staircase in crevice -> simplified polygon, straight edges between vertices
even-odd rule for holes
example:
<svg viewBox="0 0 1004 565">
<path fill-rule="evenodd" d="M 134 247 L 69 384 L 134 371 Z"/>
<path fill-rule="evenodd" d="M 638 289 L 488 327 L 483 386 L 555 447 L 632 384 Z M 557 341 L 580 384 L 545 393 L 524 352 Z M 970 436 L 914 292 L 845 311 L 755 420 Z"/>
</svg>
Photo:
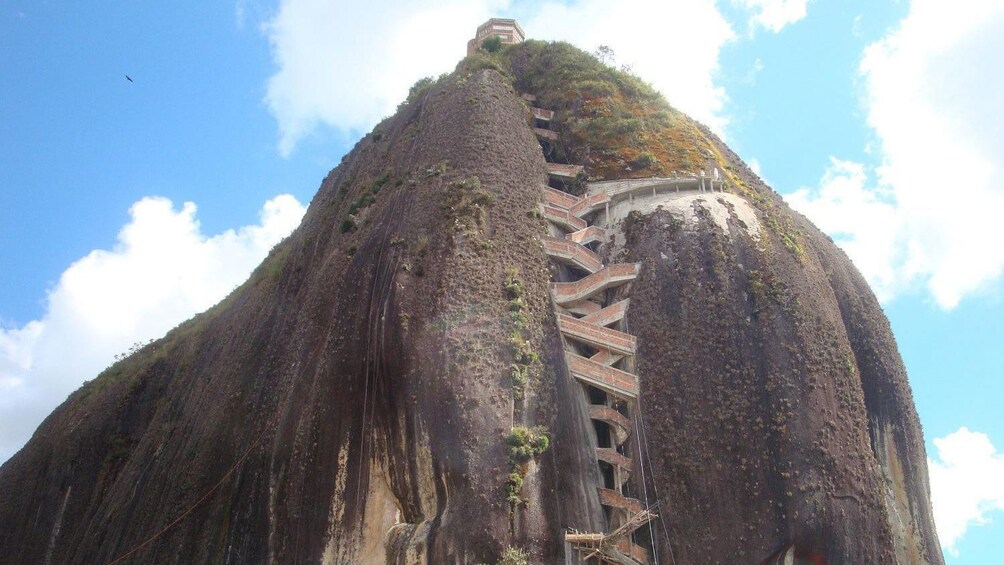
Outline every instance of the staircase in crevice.
<svg viewBox="0 0 1004 565">
<path fill-rule="evenodd" d="M 566 552 L 580 563 L 615 563 L 625 565 L 648 564 L 648 550 L 634 542 L 634 532 L 655 517 L 643 503 L 632 496 L 630 479 L 634 464 L 630 451 L 633 413 L 636 409 L 639 387 L 639 377 L 633 372 L 636 338 L 623 330 L 623 321 L 629 305 L 628 286 L 639 274 L 640 264 L 604 264 L 596 249 L 608 239 L 607 229 L 592 224 L 591 218 L 600 210 L 608 211 L 610 199 L 604 191 L 580 198 L 561 189 L 580 180 L 583 170 L 581 166 L 548 162 L 549 186 L 542 186 L 544 200 L 539 209 L 549 226 L 549 234 L 540 238 L 545 253 L 561 266 L 551 288 L 552 299 L 564 348 L 565 360 L 570 373 L 583 387 L 583 395 L 595 433 L 597 446 L 595 456 L 604 485 L 596 490 L 606 518 L 607 531 L 596 533 L 570 531 L 566 533 Z M 543 145 L 557 140 L 557 133 L 549 129 L 554 111 L 532 107 L 533 130 Z M 533 106 L 536 98 L 524 93 L 524 98 Z"/>
</svg>

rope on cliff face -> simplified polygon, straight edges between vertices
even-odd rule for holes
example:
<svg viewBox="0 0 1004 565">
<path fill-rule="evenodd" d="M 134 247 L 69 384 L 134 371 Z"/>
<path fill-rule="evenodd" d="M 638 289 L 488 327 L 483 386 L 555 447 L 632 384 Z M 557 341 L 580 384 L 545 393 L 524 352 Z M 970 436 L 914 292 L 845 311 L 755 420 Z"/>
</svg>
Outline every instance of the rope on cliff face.
<svg viewBox="0 0 1004 565">
<path fill-rule="evenodd" d="M 672 564 L 676 565 L 675 558 L 669 533 L 665 520 L 657 485 L 657 481 L 653 478 L 653 488 L 656 499 L 656 503 L 660 510 L 658 514 L 667 543 Z M 637 421 L 640 427 L 641 433 L 639 438 L 645 449 L 645 456 L 642 463 L 643 470 L 646 461 L 649 465 L 650 472 L 653 468 L 652 466 L 647 436 L 645 429 L 644 420 L 642 411 L 639 408 Z M 658 554 L 657 548 L 654 548 L 654 554 Z"/>
<path fill-rule="evenodd" d="M 652 508 L 648 497 L 647 488 L 647 484 L 645 472 L 645 460 L 644 457 L 640 465 L 641 473 L 641 481 L 643 494 L 646 508 Z M 639 402 L 637 413 L 638 417 L 634 419 L 635 435 L 638 445 L 640 451 L 642 439 L 640 428 L 641 411 Z M 655 565 L 659 565 L 658 552 L 658 548 L 655 542 L 655 538 L 651 520 L 648 521 L 649 536 L 652 541 L 653 549 L 653 553 Z M 660 510 L 660 518 L 661 516 L 661 508 Z"/>
<path fill-rule="evenodd" d="M 108 563 L 108 565 L 116 565 L 151 543 L 178 524 L 204 502 L 227 480 L 246 459 L 250 454 L 254 448 L 258 446 L 271 426 L 266 426 L 256 440 L 216 483 L 207 491 L 192 505 L 166 526 L 156 533 L 131 549 Z"/>
</svg>

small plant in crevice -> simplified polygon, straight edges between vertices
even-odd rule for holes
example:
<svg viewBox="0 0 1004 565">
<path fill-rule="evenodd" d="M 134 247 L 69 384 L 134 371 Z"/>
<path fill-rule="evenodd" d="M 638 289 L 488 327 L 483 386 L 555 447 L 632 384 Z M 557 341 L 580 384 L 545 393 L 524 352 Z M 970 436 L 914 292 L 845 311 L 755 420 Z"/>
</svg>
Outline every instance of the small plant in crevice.
<svg viewBox="0 0 1004 565">
<path fill-rule="evenodd" d="M 532 366 L 540 363 L 539 355 L 523 334 L 529 321 L 527 312 L 526 289 L 519 276 L 519 270 L 514 267 L 507 267 L 503 285 L 507 302 L 507 315 L 511 328 L 509 336 L 509 342 L 512 349 L 513 362 L 510 366 L 510 375 L 514 399 L 513 410 L 514 421 L 522 404 L 528 385 Z M 529 428 L 522 426 L 514 426 L 506 440 L 509 468 L 510 472 L 505 483 L 506 498 L 510 505 L 510 530 L 515 531 L 515 507 L 525 503 L 521 495 L 525 477 L 531 461 L 548 449 L 551 441 L 544 427 Z"/>
<path fill-rule="evenodd" d="M 523 475 L 517 471 L 513 471 L 509 474 L 506 485 L 507 500 L 512 507 L 514 507 L 522 503 L 521 493 L 524 481 Z"/>
<path fill-rule="evenodd" d="M 495 196 L 483 188 L 478 177 L 474 176 L 452 182 L 449 184 L 441 206 L 456 232 L 468 235 L 477 234 L 486 228 L 488 217 L 487 209 L 495 204 Z"/>
<path fill-rule="evenodd" d="M 380 176 L 375 179 L 371 184 L 370 188 L 370 192 L 374 194 L 378 193 L 383 186 L 388 182 L 390 178 L 390 172 L 385 172 Z"/>
<path fill-rule="evenodd" d="M 522 400 L 525 393 L 525 389 L 529 382 L 529 367 L 526 365 L 518 363 L 511 364 L 510 373 L 514 396 L 518 400 Z"/>
<path fill-rule="evenodd" d="M 801 240 L 801 233 L 791 223 L 790 219 L 785 218 L 783 224 L 773 217 L 768 216 L 765 223 L 770 230 L 777 234 L 784 246 L 800 261 L 804 259 L 805 253 Z"/>
<path fill-rule="evenodd" d="M 530 463 L 535 460 L 550 447 L 550 438 L 543 426 L 529 428 L 522 426 L 514 426 L 507 439 L 508 458 L 510 471 L 505 484 L 506 499 L 510 506 L 510 529 L 514 530 L 515 511 L 518 506 L 527 502 L 522 496 L 522 491 L 526 474 L 529 470 Z"/>
<path fill-rule="evenodd" d="M 424 77 L 415 82 L 410 88 L 407 97 L 397 106 L 397 111 L 400 111 L 409 105 L 425 95 L 436 85 L 441 83 L 449 76 L 445 73 L 435 78 L 430 76 Z"/>
<path fill-rule="evenodd" d="M 529 565 L 529 553 L 526 551 L 514 546 L 507 546 L 498 561 L 493 565 Z M 490 565 L 492 564 L 479 563 L 476 565 Z"/>
<path fill-rule="evenodd" d="M 376 195 L 391 177 L 391 172 L 385 172 L 371 181 L 367 191 L 352 201 L 346 216 L 341 223 L 339 227 L 341 233 L 346 233 L 355 230 L 359 224 L 359 220 L 358 216 L 360 212 L 376 202 Z"/>
<path fill-rule="evenodd" d="M 507 314 L 511 329 L 509 337 L 509 343 L 512 348 L 514 359 L 510 369 L 511 380 L 514 398 L 522 401 L 528 384 L 531 366 L 539 363 L 539 355 L 533 348 L 532 344 L 524 337 L 523 332 L 528 322 L 527 311 L 527 305 L 524 297 L 525 293 L 525 288 L 519 278 L 518 269 L 511 267 L 506 270 L 504 286 L 507 300 Z"/>
<path fill-rule="evenodd" d="M 430 178 L 435 176 L 439 176 L 445 173 L 448 169 L 449 162 L 448 160 L 444 160 L 431 166 L 425 170 L 424 175 L 425 178 Z"/>
<path fill-rule="evenodd" d="M 153 343 L 155 340 L 151 338 L 149 341 L 145 342 L 138 341 L 133 343 L 126 352 L 121 353 L 114 355 L 115 361 L 120 361 L 129 357 L 141 350 L 145 347 Z"/>
<path fill-rule="evenodd" d="M 538 426 L 531 428 L 523 426 L 514 426 L 507 440 L 510 465 L 516 468 L 524 466 L 544 453 L 550 447 L 550 438 L 544 426 Z"/>
<path fill-rule="evenodd" d="M 512 546 L 507 546 L 503 553 L 503 554 L 497 565 L 529 565 L 529 553 L 523 550 Z"/>
</svg>

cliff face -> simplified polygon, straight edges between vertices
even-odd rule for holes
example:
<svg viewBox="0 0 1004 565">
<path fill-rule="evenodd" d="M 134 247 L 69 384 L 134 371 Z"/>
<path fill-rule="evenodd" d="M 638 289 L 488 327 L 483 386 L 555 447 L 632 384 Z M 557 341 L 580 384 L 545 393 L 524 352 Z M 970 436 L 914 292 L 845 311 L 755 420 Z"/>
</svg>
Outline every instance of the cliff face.
<svg viewBox="0 0 1004 565">
<path fill-rule="evenodd" d="M 756 562 L 773 550 L 794 542 L 799 555 L 820 557 L 827 563 L 942 563 L 931 515 L 923 440 L 907 382 L 888 323 L 866 283 L 832 242 L 802 218 L 791 216 L 802 238 L 796 250 L 789 249 L 764 225 L 742 220 L 743 205 L 713 194 L 689 199 L 692 221 L 666 210 L 627 219 L 625 256 L 646 266 L 634 287 L 629 324 L 639 339 L 638 371 L 643 383 L 642 400 L 650 462 L 649 490 L 658 492 L 676 559 L 685 563 Z"/>
<path fill-rule="evenodd" d="M 596 437 L 581 387 L 568 374 L 548 291 L 553 271 L 538 239 L 546 230 L 537 212 L 548 177 L 543 154 L 528 124 L 529 110 L 511 85 L 551 105 L 562 141 L 552 156 L 604 170 L 608 178 L 644 161 L 647 167 L 720 166 L 736 194 L 712 193 L 618 211 L 614 241 L 600 249 L 608 258 L 641 262 L 625 325 L 638 337 L 639 423 L 628 448 L 636 466 L 631 487 L 662 515 L 637 537 L 666 560 L 672 550 L 678 563 L 756 562 L 788 544 L 830 562 L 941 563 L 931 516 L 922 435 L 889 325 L 863 280 L 832 242 L 791 211 L 715 138 L 676 111 L 647 112 L 664 130 L 636 124 L 646 135 L 676 140 L 644 158 L 638 146 L 627 160 L 617 157 L 617 135 L 586 148 L 584 131 L 605 136 L 611 97 L 597 98 L 591 131 L 567 91 L 556 89 L 544 71 L 567 47 L 530 43 L 482 66 L 464 62 L 453 75 L 415 89 L 398 114 L 377 126 L 323 182 L 300 227 L 227 299 L 85 384 L 44 422 L 27 446 L 0 468 L 0 550 L 11 563 L 184 562 L 462 563 L 495 562 L 508 545 L 525 549 L 534 563 L 562 563 L 564 530 L 603 531 L 607 520 L 597 497 Z M 550 444 L 521 458 L 518 430 L 539 428 Z M 636 102 L 630 83 L 614 94 Z"/>
</svg>

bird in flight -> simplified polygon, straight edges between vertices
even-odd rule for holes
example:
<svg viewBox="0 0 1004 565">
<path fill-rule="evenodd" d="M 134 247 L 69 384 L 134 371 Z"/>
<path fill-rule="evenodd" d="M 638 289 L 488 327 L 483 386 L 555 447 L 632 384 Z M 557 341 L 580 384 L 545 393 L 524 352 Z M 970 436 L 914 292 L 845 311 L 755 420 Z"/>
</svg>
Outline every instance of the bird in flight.
<svg viewBox="0 0 1004 565">
<path fill-rule="evenodd" d="M 125 77 L 130 83 L 134 82 L 132 78 L 127 75 L 125 75 Z"/>
</svg>

